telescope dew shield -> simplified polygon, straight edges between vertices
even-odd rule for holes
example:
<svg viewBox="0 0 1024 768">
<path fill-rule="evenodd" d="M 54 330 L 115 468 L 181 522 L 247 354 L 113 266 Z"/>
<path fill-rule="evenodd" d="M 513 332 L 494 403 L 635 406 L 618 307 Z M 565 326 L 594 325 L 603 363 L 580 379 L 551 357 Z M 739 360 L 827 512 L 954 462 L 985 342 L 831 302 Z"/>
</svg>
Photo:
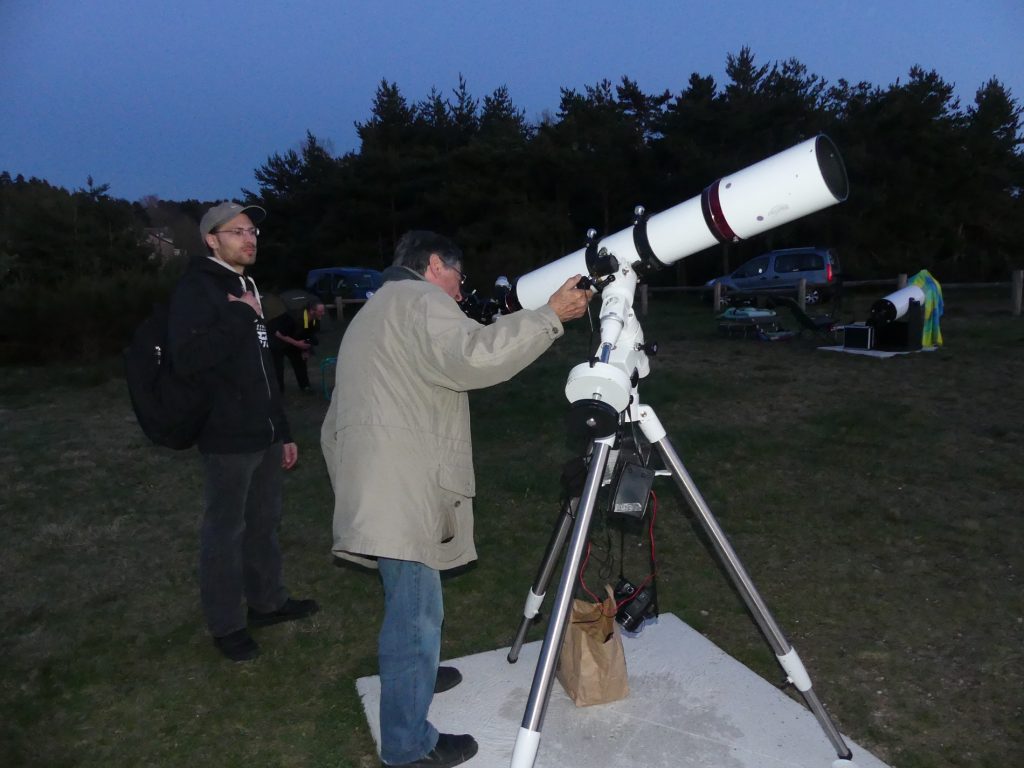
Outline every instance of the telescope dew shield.
<svg viewBox="0 0 1024 768">
<path fill-rule="evenodd" d="M 699 195 L 662 212 L 645 218 L 642 224 L 646 237 L 641 239 L 640 254 L 632 226 L 602 239 L 597 245 L 616 257 L 620 265 L 643 264 L 649 270 L 652 254 L 657 263 L 667 266 L 718 243 L 746 239 L 845 200 L 849 191 L 846 170 L 837 148 L 827 136 L 821 134 L 711 184 Z M 541 307 L 567 279 L 575 274 L 590 274 L 584 248 L 518 278 L 510 296 L 510 305 L 531 309 Z"/>
<path fill-rule="evenodd" d="M 704 190 L 701 197 L 702 211 L 709 229 L 720 242 L 744 239 L 789 222 L 847 198 L 848 184 L 844 166 L 835 147 L 827 137 L 820 135 L 812 139 L 717 181 Z"/>
<path fill-rule="evenodd" d="M 826 135 L 819 135 L 712 183 L 699 196 L 650 218 L 647 223 L 648 241 L 658 260 L 667 265 L 721 242 L 730 242 L 746 239 L 845 200 L 849 193 L 848 181 L 844 165 L 836 147 Z"/>
</svg>

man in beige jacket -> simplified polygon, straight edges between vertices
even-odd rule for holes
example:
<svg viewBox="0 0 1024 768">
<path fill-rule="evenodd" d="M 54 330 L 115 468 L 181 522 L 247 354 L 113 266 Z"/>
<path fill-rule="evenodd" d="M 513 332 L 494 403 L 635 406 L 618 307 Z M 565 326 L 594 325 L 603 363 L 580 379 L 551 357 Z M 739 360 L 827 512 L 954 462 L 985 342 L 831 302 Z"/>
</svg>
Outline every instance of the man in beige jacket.
<svg viewBox="0 0 1024 768">
<path fill-rule="evenodd" d="M 439 734 L 426 718 L 433 694 L 454 687 L 462 678 L 455 668 L 438 667 L 443 609 L 440 572 L 475 560 L 472 501 L 475 491 L 467 391 L 503 383 L 534 361 L 563 333 L 563 322 L 584 315 L 591 293 L 577 288 L 579 274 L 564 283 L 541 309 L 517 311 L 485 326 L 465 316 L 458 306 L 464 277 L 461 250 L 450 240 L 430 232 L 411 231 L 399 240 L 392 266 L 384 272 L 385 284 L 354 317 L 340 345 L 334 394 L 321 431 L 322 448 L 335 493 L 333 548 L 335 555 L 378 568 L 385 592 L 385 610 L 379 641 L 381 759 L 387 766 L 454 766 L 474 756 L 478 747 L 471 735 Z"/>
</svg>

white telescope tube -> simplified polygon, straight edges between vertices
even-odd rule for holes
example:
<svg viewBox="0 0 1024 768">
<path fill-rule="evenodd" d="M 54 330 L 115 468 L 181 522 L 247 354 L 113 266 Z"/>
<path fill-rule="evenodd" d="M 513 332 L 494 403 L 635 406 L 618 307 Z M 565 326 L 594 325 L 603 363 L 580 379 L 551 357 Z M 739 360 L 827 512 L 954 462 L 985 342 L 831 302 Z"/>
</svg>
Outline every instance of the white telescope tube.
<svg viewBox="0 0 1024 768">
<path fill-rule="evenodd" d="M 910 285 L 898 290 L 875 302 L 870 310 L 868 323 L 874 326 L 880 326 L 894 321 L 904 316 L 908 310 L 912 300 L 923 305 L 925 300 L 924 292 L 918 285 Z"/>
<path fill-rule="evenodd" d="M 648 218 L 643 222 L 601 239 L 594 250 L 606 251 L 616 257 L 621 265 L 643 264 L 645 272 L 662 268 L 720 242 L 733 242 L 748 238 L 845 200 L 848 194 L 848 178 L 841 158 L 830 138 L 821 134 L 711 184 L 702 194 Z M 577 274 L 591 275 L 586 249 L 581 249 L 518 278 L 510 297 L 510 308 L 539 309 L 569 277 Z"/>
</svg>

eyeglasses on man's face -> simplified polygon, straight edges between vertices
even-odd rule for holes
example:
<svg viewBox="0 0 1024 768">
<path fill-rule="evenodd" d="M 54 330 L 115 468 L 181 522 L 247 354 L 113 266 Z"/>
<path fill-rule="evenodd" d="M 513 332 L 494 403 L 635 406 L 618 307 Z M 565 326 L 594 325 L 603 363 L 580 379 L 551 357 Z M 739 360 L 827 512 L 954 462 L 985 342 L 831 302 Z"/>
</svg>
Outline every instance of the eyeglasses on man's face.
<svg viewBox="0 0 1024 768">
<path fill-rule="evenodd" d="M 463 271 L 456 267 L 448 263 L 447 266 L 458 274 L 460 279 L 460 285 L 464 285 L 467 279 L 467 275 Z"/>
<path fill-rule="evenodd" d="M 260 230 L 254 226 L 249 228 L 243 228 L 223 229 L 214 231 L 213 234 L 228 234 L 240 238 L 246 236 L 256 238 L 260 235 Z"/>
</svg>

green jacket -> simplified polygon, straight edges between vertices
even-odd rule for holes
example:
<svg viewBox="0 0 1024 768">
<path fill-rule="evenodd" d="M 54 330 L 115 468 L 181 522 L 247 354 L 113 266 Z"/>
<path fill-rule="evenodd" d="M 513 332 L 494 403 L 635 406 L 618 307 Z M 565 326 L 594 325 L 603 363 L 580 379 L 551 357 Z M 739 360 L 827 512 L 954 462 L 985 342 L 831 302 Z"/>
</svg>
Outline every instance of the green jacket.
<svg viewBox="0 0 1024 768">
<path fill-rule="evenodd" d="M 412 271 L 403 269 L 398 280 L 392 267 L 390 278 L 357 313 L 346 331 L 337 356 L 336 385 L 321 432 L 321 444 L 334 491 L 333 550 L 335 555 L 371 565 L 377 556 L 421 562 L 438 570 L 456 567 L 474 560 L 472 499 L 475 494 L 468 391 L 505 382 L 540 356 L 564 330 L 553 309 L 521 310 L 485 326 L 465 316 L 450 296 Z"/>
</svg>

